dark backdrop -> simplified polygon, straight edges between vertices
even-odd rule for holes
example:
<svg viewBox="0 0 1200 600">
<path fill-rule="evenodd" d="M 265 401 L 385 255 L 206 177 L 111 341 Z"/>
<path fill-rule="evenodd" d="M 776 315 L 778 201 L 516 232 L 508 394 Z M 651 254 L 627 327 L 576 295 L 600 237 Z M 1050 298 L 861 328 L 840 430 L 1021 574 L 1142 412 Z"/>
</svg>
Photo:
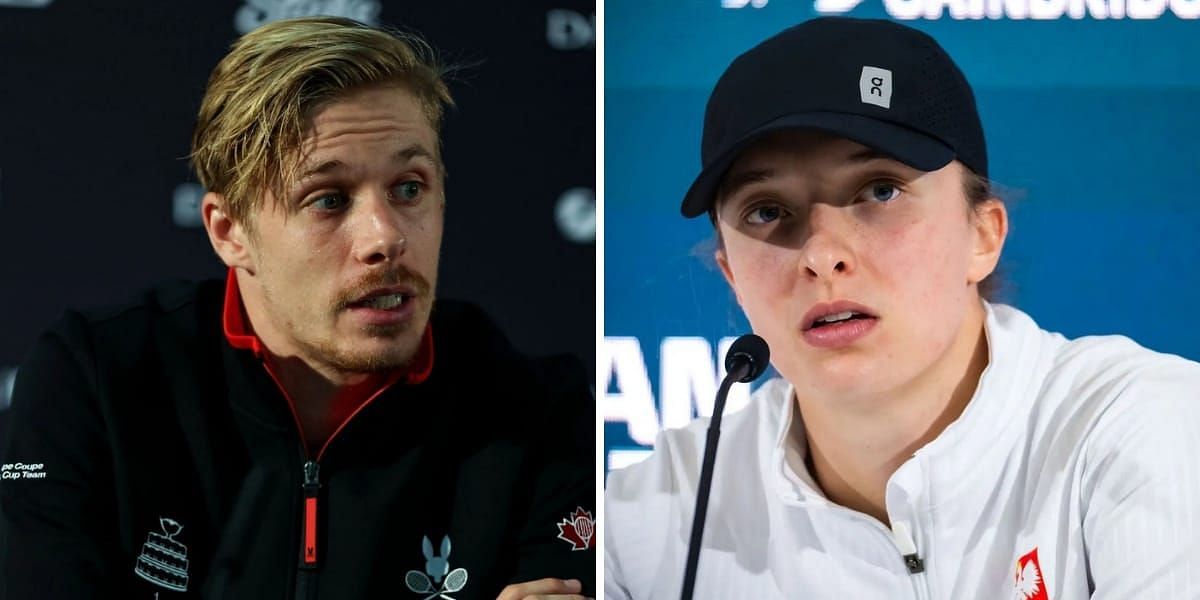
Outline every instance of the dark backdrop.
<svg viewBox="0 0 1200 600">
<path fill-rule="evenodd" d="M 209 72 L 230 45 L 249 26 L 289 16 L 333 14 L 416 31 L 430 40 L 446 61 L 473 65 L 450 82 L 458 107 L 449 113 L 444 130 L 445 158 L 450 174 L 439 293 L 479 303 L 498 321 L 520 349 L 536 354 L 572 352 L 594 369 L 595 309 L 595 97 L 594 2 L 583 0 L 537 0 L 519 3 L 450 1 L 328 0 L 121 1 L 108 6 L 85 0 L 0 0 L 0 426 L 18 365 L 39 334 L 65 310 L 127 301 L 142 289 L 166 279 L 221 277 L 224 271 L 199 224 L 197 206 L 202 191 L 186 160 L 194 119 Z"/>
</svg>

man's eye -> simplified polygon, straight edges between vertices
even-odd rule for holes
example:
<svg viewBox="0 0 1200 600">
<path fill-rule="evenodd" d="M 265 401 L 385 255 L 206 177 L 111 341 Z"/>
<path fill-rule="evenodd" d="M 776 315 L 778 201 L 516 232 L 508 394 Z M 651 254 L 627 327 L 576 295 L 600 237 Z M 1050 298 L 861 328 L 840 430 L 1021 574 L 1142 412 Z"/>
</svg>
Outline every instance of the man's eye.
<svg viewBox="0 0 1200 600">
<path fill-rule="evenodd" d="M 332 193 L 322 195 L 314 200 L 310 205 L 318 210 L 331 212 L 339 210 L 345 207 L 347 203 L 345 196 L 339 193 Z"/>
<path fill-rule="evenodd" d="M 750 224 L 764 224 L 772 222 L 782 217 L 783 213 L 782 209 L 777 206 L 768 205 L 754 208 L 746 216 L 746 222 Z"/>
<path fill-rule="evenodd" d="M 403 200 L 410 201 L 418 199 L 424 187 L 423 184 L 417 181 L 407 181 L 394 186 L 393 190 L 395 197 Z"/>
<path fill-rule="evenodd" d="M 881 203 L 885 203 L 895 199 L 900 194 L 901 190 L 897 185 L 887 182 L 876 182 L 867 186 L 863 193 L 864 199 Z"/>
</svg>

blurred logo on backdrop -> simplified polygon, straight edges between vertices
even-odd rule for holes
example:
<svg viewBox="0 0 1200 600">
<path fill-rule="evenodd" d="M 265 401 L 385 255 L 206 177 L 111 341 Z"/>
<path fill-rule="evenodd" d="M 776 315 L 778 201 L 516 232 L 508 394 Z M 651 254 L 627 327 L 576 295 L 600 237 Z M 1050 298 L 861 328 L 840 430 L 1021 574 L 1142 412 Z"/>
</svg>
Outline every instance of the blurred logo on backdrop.
<svg viewBox="0 0 1200 600">
<path fill-rule="evenodd" d="M 346 17 L 371 25 L 378 25 L 378 17 L 381 11 L 381 3 L 377 0 L 246 0 L 244 5 L 239 8 L 235 16 L 235 27 L 239 33 L 246 33 L 258 27 L 274 21 L 290 18 L 321 15 Z"/>
<path fill-rule="evenodd" d="M 1157 19 L 1170 13 L 1181 19 L 1200 19 L 1200 0 L 881 0 L 887 15 L 899 20 L 936 20 L 944 18 L 955 20 L 1008 19 L 1054 20 L 1064 18 L 1077 19 L 1131 19 L 1140 20 Z M 815 13 L 825 15 L 836 15 L 850 12 L 866 0 L 814 0 Z M 721 7 L 729 9 L 764 8 L 770 0 L 721 0 Z"/>
<path fill-rule="evenodd" d="M 11 404 L 12 394 L 18 369 L 15 367 L 0 367 L 0 411 L 7 410 Z"/>
<path fill-rule="evenodd" d="M 596 216 L 595 193 L 591 188 L 575 187 L 564 191 L 557 201 L 555 208 L 555 220 L 561 234 L 569 241 L 581 244 L 594 243 L 596 236 Z"/>
<path fill-rule="evenodd" d="M 564 9 L 553 9 L 547 12 L 547 41 L 552 48 L 559 50 L 574 50 L 595 47 L 595 14 L 585 15 L 575 11 Z"/>
<path fill-rule="evenodd" d="M 201 185 L 194 183 L 184 183 L 177 186 L 174 191 L 172 201 L 172 220 L 175 225 L 182 228 L 199 228 L 203 225 L 200 207 L 205 190 Z"/>
<path fill-rule="evenodd" d="M 0 0 L 0 7 L 34 8 L 43 8 L 52 4 L 53 0 Z"/>
</svg>

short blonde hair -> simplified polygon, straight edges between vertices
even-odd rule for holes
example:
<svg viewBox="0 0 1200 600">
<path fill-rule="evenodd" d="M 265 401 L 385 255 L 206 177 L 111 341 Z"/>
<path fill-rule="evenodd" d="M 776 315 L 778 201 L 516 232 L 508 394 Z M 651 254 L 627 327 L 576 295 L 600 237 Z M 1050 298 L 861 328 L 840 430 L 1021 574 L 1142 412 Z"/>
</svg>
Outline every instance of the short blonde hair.
<svg viewBox="0 0 1200 600">
<path fill-rule="evenodd" d="M 416 96 L 436 134 L 440 132 L 443 109 L 454 104 L 443 78 L 447 71 L 437 62 L 431 47 L 416 36 L 374 28 L 349 19 L 330 17 L 314 17 L 284 20 L 265 25 L 241 37 L 213 70 L 202 102 L 192 140 L 191 160 L 201 184 L 209 191 L 224 195 L 229 218 L 253 229 L 249 217 L 262 204 L 264 193 L 270 190 L 278 201 L 297 173 L 301 146 L 317 108 L 354 90 L 377 85 L 401 85 Z"/>
</svg>

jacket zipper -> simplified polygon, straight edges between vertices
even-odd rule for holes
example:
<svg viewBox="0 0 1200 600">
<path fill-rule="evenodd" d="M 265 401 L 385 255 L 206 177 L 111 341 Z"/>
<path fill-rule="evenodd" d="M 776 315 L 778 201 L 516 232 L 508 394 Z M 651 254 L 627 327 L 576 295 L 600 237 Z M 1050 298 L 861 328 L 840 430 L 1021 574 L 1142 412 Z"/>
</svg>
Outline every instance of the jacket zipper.
<svg viewBox="0 0 1200 600">
<path fill-rule="evenodd" d="M 318 572 L 318 538 L 317 534 L 318 520 L 319 462 L 309 459 L 306 454 L 303 469 L 302 498 L 303 502 L 303 519 L 301 523 L 301 554 L 297 571 L 294 593 L 294 600 L 309 600 L 316 598 L 317 592 L 316 580 Z"/>
<path fill-rule="evenodd" d="M 891 533 L 894 542 L 901 555 L 913 582 L 916 597 L 920 600 L 925 600 L 929 598 L 928 582 L 923 560 L 920 558 L 907 522 L 897 521 L 892 523 Z"/>
<path fill-rule="evenodd" d="M 304 430 L 292 399 L 271 367 L 268 361 L 263 360 L 263 367 L 284 397 L 294 420 L 299 435 L 302 464 L 302 512 L 303 518 L 300 524 L 301 549 L 293 596 L 294 600 L 308 600 L 316 596 L 315 580 L 318 564 L 317 528 L 319 479 L 319 453 L 316 460 L 312 459 L 305 439 Z"/>
<path fill-rule="evenodd" d="M 286 400 L 295 422 L 300 439 L 301 453 L 303 460 L 302 498 L 303 502 L 303 520 L 301 524 L 302 551 L 296 580 L 295 595 L 296 600 L 306 600 L 316 597 L 316 577 L 319 564 L 318 522 L 319 496 L 319 463 L 330 443 L 344 429 L 347 424 L 380 395 L 398 381 L 400 377 L 394 377 L 358 406 L 335 430 L 326 440 L 317 453 L 315 459 L 311 457 L 305 438 L 303 427 L 293 401 L 267 361 L 263 360 L 263 366 Z"/>
<path fill-rule="evenodd" d="M 914 594 L 918 600 L 929 600 L 930 595 L 924 561 L 919 555 L 911 535 L 911 531 L 906 522 L 895 521 L 890 529 L 877 520 L 866 516 L 856 511 L 829 502 L 829 508 L 836 512 L 840 512 L 851 518 L 862 520 L 882 533 L 893 543 L 906 567 L 913 582 Z"/>
<path fill-rule="evenodd" d="M 304 519 L 302 568 L 315 569 L 318 563 L 317 546 L 317 523 L 319 479 L 319 463 L 309 460 L 303 464 L 303 477 Z"/>
<path fill-rule="evenodd" d="M 304 430 L 291 398 L 272 369 L 264 362 L 264 367 L 286 399 L 294 419 L 300 439 L 301 453 L 303 461 L 302 495 L 303 509 L 303 519 L 301 523 L 301 555 L 296 577 L 295 596 L 296 600 L 308 600 L 316 597 L 316 580 L 320 558 L 318 532 L 319 500 L 320 481 L 319 476 L 319 463 L 330 443 L 355 416 L 393 384 L 395 380 L 382 387 L 352 412 L 327 439 L 314 458 L 310 455 L 308 446 L 304 441 Z"/>
</svg>

